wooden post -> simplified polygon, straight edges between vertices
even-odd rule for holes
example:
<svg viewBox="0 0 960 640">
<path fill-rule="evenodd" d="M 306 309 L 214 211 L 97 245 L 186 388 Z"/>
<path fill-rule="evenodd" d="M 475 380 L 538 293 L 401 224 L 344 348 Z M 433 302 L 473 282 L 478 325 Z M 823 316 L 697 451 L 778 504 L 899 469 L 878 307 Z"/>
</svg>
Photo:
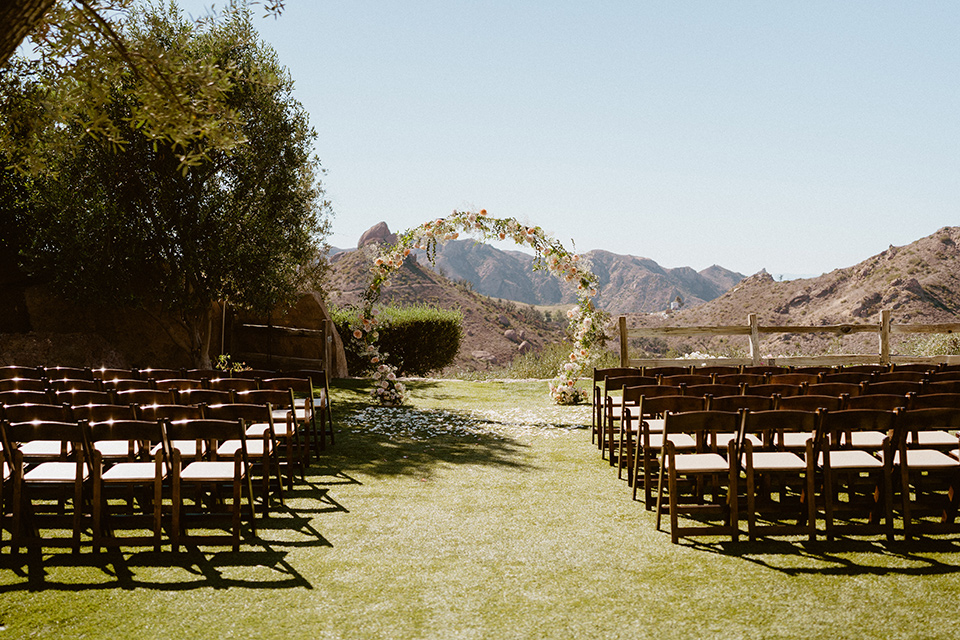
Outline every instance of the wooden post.
<svg viewBox="0 0 960 640">
<path fill-rule="evenodd" d="M 881 323 L 879 335 L 879 347 L 880 363 L 886 365 L 890 364 L 890 345 L 891 323 L 891 309 L 883 309 L 881 312 Z"/>
<path fill-rule="evenodd" d="M 757 314 L 755 313 L 748 314 L 748 323 L 750 327 L 750 355 L 754 366 L 757 366 L 761 364 L 761 357 L 759 343 L 759 332 Z"/>
<path fill-rule="evenodd" d="M 620 367 L 629 367 L 628 341 L 626 316 L 620 316 L 618 319 L 619 332 L 620 338 Z"/>
</svg>

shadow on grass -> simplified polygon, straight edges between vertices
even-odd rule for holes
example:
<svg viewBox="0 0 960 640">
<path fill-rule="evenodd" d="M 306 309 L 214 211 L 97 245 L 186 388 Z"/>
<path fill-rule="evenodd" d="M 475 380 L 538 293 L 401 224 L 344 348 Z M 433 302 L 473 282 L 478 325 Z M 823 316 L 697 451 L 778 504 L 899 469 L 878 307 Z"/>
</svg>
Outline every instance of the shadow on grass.
<svg viewBox="0 0 960 640">
<path fill-rule="evenodd" d="M 813 575 L 828 576 L 897 575 L 914 576 L 951 574 L 960 572 L 960 555 L 945 555 L 960 553 L 960 539 L 925 538 L 911 541 L 878 539 L 860 539 L 839 537 L 832 541 L 821 540 L 815 541 L 769 540 L 708 543 L 685 540 L 684 544 L 693 548 L 743 560 L 791 576 Z M 956 560 L 956 562 L 944 562 L 945 557 Z"/>
</svg>

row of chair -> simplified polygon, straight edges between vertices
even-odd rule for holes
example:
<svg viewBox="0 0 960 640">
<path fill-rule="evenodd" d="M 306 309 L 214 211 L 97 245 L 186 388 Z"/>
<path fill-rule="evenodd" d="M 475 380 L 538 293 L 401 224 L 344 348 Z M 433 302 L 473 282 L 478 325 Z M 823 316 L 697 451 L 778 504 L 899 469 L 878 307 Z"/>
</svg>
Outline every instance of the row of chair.
<svg viewBox="0 0 960 640">
<path fill-rule="evenodd" d="M 230 545 L 239 550 L 242 504 L 245 496 L 249 525 L 256 532 L 252 477 L 255 465 L 262 466 L 264 510 L 268 509 L 271 462 L 276 462 L 268 429 L 259 440 L 248 439 L 248 430 L 257 419 L 269 419 L 270 413 L 255 405 L 224 405 L 214 412 L 217 418 L 194 417 L 176 420 L 117 419 L 102 422 L 37 420 L 25 422 L 0 421 L 4 464 L 0 496 L 4 497 L 0 521 L 10 518 L 11 546 L 14 555 L 24 546 L 68 546 L 79 552 L 82 533 L 90 528 L 94 551 L 106 546 L 152 546 L 159 551 L 164 527 L 174 552 L 182 543 L 201 542 Z M 149 529 L 149 535 L 118 535 L 117 530 Z M 228 528 L 228 534 L 203 534 L 195 529 Z M 71 530 L 70 538 L 48 535 L 55 529 Z M 282 485 L 277 467 L 277 486 L 282 502 Z M 57 451 L 40 452 L 52 443 Z M 256 455 L 254 444 L 259 442 L 262 455 Z"/>
<path fill-rule="evenodd" d="M 664 434 L 664 416 L 676 414 L 731 414 L 739 416 L 745 412 L 771 416 L 769 420 L 787 420 L 787 416 L 797 412 L 814 415 L 820 412 L 830 412 L 851 417 L 857 412 L 892 414 L 897 411 L 909 414 L 925 411 L 960 411 L 960 393 L 918 394 L 914 388 L 905 393 L 867 393 L 868 385 L 817 383 L 791 386 L 783 396 L 770 386 L 768 395 L 752 394 L 749 389 L 761 386 L 745 384 L 734 388 L 734 395 L 721 395 L 730 390 L 720 386 L 681 385 L 677 387 L 645 384 L 620 388 L 620 398 L 612 397 L 603 390 L 603 397 L 594 400 L 601 410 L 594 412 L 598 444 L 618 467 L 618 474 L 633 485 L 634 500 L 642 486 L 647 509 L 655 508 L 655 491 L 664 490 L 655 474 L 657 469 L 670 469 L 661 463 L 668 446 L 689 447 L 703 442 L 689 435 L 668 441 Z M 937 446 L 954 452 L 950 459 L 956 461 L 959 448 L 957 434 L 934 429 L 919 436 L 919 441 L 910 434 L 906 435 L 905 446 Z M 746 478 L 743 466 L 748 449 L 770 442 L 747 431 L 737 445 L 743 453 L 736 457 L 737 470 Z M 802 447 L 810 440 L 823 447 L 815 429 L 806 429 L 784 439 Z M 721 441 L 740 432 L 728 424 Z M 619 374 L 612 377 L 627 377 L 622 370 L 608 371 L 601 378 L 609 382 L 608 373 Z M 875 435 L 866 438 L 876 448 L 884 439 Z M 822 468 L 816 465 L 810 478 L 823 478 Z M 813 459 L 822 464 L 821 448 Z M 862 445 L 865 436 L 856 436 L 855 442 Z M 831 520 L 831 536 L 836 529 Z M 754 523 L 753 532 L 759 531 Z"/>
<path fill-rule="evenodd" d="M 960 408 L 934 408 L 886 411 L 863 409 L 803 411 L 715 411 L 665 412 L 662 428 L 662 442 L 654 470 L 642 468 L 638 456 L 634 480 L 655 485 L 658 531 L 664 514 L 669 514 L 672 540 L 694 535 L 729 535 L 734 542 L 740 537 L 740 519 L 746 519 L 748 538 L 785 535 L 804 535 L 813 540 L 818 535 L 817 522 L 822 516 L 828 540 L 838 535 L 882 535 L 893 539 L 896 510 L 902 518 L 902 533 L 907 540 L 922 533 L 956 532 L 957 495 L 960 490 L 960 444 L 955 431 L 960 427 Z M 680 516 L 709 517 L 707 524 L 680 522 Z"/>
<path fill-rule="evenodd" d="M 216 369 L 165 368 L 114 368 L 102 367 L 96 368 L 88 367 L 7 365 L 0 367 L 0 380 L 12 378 L 35 378 L 60 379 L 64 378 L 92 380 L 129 379 L 159 379 L 182 378 L 205 379 L 236 376 L 250 378 L 299 377 L 305 375 L 319 379 L 317 375 L 321 370 L 294 369 L 290 370 L 261 369 L 245 368 L 237 371 Z"/>
</svg>

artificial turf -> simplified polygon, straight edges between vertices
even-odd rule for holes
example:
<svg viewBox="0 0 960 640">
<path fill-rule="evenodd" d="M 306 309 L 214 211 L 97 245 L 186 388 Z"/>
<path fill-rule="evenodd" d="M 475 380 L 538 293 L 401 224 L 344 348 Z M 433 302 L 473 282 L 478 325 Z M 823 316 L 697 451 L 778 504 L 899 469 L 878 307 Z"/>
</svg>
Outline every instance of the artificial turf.
<svg viewBox="0 0 960 640">
<path fill-rule="evenodd" d="M 428 380 L 411 382 L 412 402 L 398 409 L 369 409 L 362 381 L 341 381 L 334 386 L 338 442 L 287 496 L 286 506 L 261 522 L 256 539 L 248 536 L 238 554 L 221 548 L 191 549 L 177 554 L 127 549 L 99 554 L 46 551 L 15 559 L 0 555 L 0 638 L 747 638 L 955 638 L 960 624 L 960 536 L 892 543 L 879 539 L 805 542 L 798 539 L 732 543 L 710 538 L 671 545 L 668 533 L 655 531 L 653 518 L 590 443 L 589 408 L 553 406 L 542 382 L 473 382 Z"/>
</svg>

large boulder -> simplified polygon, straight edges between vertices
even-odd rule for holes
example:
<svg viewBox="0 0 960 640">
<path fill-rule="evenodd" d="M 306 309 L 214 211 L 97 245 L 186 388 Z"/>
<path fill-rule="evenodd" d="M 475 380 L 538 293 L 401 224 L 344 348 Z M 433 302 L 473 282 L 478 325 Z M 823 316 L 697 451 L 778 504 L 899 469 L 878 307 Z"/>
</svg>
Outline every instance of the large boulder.
<svg viewBox="0 0 960 640">
<path fill-rule="evenodd" d="M 398 239 L 397 234 L 391 233 L 387 224 L 381 221 L 362 234 L 357 245 L 358 249 L 362 248 L 367 245 L 377 243 L 391 245 L 396 243 Z"/>
</svg>

